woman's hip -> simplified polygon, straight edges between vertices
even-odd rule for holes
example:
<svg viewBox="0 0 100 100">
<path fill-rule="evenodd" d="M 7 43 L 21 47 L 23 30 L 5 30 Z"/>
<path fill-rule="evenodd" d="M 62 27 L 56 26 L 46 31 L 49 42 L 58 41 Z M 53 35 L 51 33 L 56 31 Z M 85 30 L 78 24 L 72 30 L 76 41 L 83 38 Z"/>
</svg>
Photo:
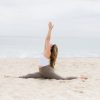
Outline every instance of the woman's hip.
<svg viewBox="0 0 100 100">
<path fill-rule="evenodd" d="M 46 65 L 48 66 L 44 66 L 40 68 L 39 67 L 39 72 L 43 75 L 47 75 L 53 73 L 54 73 L 54 69 L 51 67 L 49 66 L 51 65 Z"/>
</svg>

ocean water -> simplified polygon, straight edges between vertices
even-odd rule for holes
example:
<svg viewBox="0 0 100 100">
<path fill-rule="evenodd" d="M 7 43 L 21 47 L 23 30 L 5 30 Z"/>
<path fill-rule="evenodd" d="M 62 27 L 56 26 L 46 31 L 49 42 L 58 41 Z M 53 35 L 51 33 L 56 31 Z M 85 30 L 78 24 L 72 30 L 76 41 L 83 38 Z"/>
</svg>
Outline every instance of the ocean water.
<svg viewBox="0 0 100 100">
<path fill-rule="evenodd" d="M 30 57 L 35 58 L 39 57 L 39 56 L 42 52 L 43 49 L 44 39 L 43 37 L 39 37 L 25 36 L 0 36 L 0 57 L 3 58 L 16 57 L 21 58 Z M 90 38 L 84 37 L 54 37 L 51 42 L 54 43 L 56 43 L 58 45 L 59 51 L 58 57 L 100 57 L 100 48 L 99 44 L 100 42 L 100 38 L 94 37 L 88 37 Z"/>
</svg>

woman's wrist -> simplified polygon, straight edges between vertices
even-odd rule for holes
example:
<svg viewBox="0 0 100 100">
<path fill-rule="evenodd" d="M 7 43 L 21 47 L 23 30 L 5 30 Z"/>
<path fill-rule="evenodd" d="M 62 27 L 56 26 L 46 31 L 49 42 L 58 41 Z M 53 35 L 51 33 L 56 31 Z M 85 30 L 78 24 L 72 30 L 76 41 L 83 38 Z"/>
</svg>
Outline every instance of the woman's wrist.
<svg viewBox="0 0 100 100">
<path fill-rule="evenodd" d="M 52 29 L 48 29 L 48 31 L 52 31 Z"/>
</svg>

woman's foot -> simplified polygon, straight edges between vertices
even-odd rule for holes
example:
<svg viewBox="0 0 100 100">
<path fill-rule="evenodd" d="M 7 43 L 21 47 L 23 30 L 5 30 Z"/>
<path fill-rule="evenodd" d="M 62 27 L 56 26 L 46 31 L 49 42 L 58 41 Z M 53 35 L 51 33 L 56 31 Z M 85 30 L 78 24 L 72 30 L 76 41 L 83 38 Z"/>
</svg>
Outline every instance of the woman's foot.
<svg viewBox="0 0 100 100">
<path fill-rule="evenodd" d="M 81 75 L 81 76 L 77 78 L 81 79 L 84 83 L 84 81 L 88 79 L 89 78 L 83 75 Z"/>
</svg>

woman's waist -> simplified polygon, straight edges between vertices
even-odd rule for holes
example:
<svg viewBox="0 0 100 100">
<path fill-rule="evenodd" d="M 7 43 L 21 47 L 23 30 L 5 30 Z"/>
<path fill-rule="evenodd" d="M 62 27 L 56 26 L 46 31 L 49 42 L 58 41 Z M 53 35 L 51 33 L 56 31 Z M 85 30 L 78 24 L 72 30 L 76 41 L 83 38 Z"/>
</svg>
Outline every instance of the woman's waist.
<svg viewBox="0 0 100 100">
<path fill-rule="evenodd" d="M 45 66 L 39 67 L 39 71 L 51 71 L 52 70 L 53 72 L 53 68 L 49 65 Z"/>
<path fill-rule="evenodd" d="M 46 65 L 38 65 L 39 69 L 40 68 L 48 67 L 49 65 L 50 64 Z"/>
</svg>

